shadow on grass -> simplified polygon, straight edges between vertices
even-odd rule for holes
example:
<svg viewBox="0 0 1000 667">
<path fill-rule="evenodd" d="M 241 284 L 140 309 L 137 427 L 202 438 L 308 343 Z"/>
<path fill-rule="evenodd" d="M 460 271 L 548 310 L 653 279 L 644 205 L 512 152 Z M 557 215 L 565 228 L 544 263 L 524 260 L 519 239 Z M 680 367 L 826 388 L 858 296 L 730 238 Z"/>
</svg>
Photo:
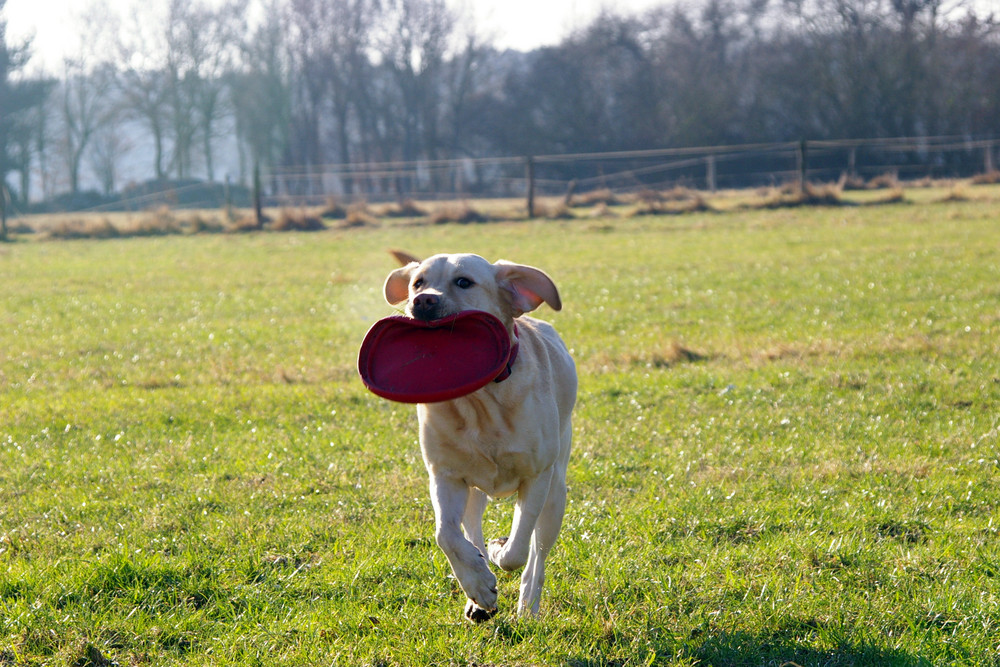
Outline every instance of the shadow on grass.
<svg viewBox="0 0 1000 667">
<path fill-rule="evenodd" d="M 931 667 L 932 663 L 924 659 L 902 651 L 885 649 L 869 645 L 844 643 L 836 648 L 825 650 L 810 648 L 795 641 L 755 636 L 749 633 L 736 632 L 712 634 L 699 643 L 696 639 L 682 646 L 658 647 L 656 656 L 645 656 L 651 664 L 671 663 L 698 665 L 702 667 L 914 667 Z M 631 661 L 618 661 L 605 657 L 583 656 L 569 659 L 566 664 L 572 667 L 602 667 L 631 664 Z"/>
<path fill-rule="evenodd" d="M 908 667 L 929 667 L 931 663 L 919 657 L 897 650 L 891 650 L 864 644 L 844 643 L 832 649 L 824 650 L 811 648 L 794 641 L 755 636 L 746 632 L 712 634 L 690 652 L 700 665 L 730 666 L 797 665 L 804 667 L 818 666 L 831 667 L 849 666 Z"/>
</svg>

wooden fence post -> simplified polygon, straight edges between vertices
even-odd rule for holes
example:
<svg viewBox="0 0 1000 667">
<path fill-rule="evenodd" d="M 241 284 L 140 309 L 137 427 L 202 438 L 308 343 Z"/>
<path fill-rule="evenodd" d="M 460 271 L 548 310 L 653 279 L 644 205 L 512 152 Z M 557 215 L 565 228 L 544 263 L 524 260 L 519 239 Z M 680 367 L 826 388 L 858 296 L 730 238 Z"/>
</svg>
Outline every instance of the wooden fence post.
<svg viewBox="0 0 1000 667">
<path fill-rule="evenodd" d="M 529 218 L 535 218 L 535 181 L 534 160 L 533 156 L 528 156 L 526 160 L 527 195 L 527 212 Z"/>
<path fill-rule="evenodd" d="M 256 225 L 258 229 L 263 229 L 263 218 L 262 207 L 261 186 L 260 169 L 259 162 L 255 162 L 253 172 L 253 194 Z"/>
<path fill-rule="evenodd" d="M 573 178 L 567 186 L 567 190 L 564 196 L 564 203 L 567 207 L 571 205 L 573 196 L 575 192 L 577 185 L 577 180 Z"/>
<path fill-rule="evenodd" d="M 7 211 L 7 206 L 10 200 L 9 197 L 9 191 L 5 183 L 0 182 L 0 242 L 8 242 Z"/>
<path fill-rule="evenodd" d="M 716 160 L 714 154 L 709 154 L 706 158 L 706 182 L 708 190 L 713 193 L 717 191 L 716 176 Z"/>
<path fill-rule="evenodd" d="M 806 186 L 806 180 L 808 167 L 807 164 L 807 143 L 804 139 L 799 141 L 799 146 L 797 156 L 799 179 L 799 185 L 800 189 L 804 190 Z"/>
<path fill-rule="evenodd" d="M 232 222 L 234 217 L 233 212 L 233 207 L 230 175 L 228 173 L 225 175 L 224 188 L 224 196 L 225 216 L 227 221 Z"/>
</svg>

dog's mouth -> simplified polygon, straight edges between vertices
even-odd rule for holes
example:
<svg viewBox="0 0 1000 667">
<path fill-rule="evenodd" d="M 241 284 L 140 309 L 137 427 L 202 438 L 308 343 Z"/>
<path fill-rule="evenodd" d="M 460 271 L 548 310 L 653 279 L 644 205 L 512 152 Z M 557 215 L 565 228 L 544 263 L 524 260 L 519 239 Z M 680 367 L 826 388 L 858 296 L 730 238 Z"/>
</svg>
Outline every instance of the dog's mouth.
<svg viewBox="0 0 1000 667">
<path fill-rule="evenodd" d="M 426 322 L 431 322 L 442 318 L 448 315 L 440 305 L 434 305 L 412 304 L 410 310 L 410 315 L 415 319 Z"/>
</svg>

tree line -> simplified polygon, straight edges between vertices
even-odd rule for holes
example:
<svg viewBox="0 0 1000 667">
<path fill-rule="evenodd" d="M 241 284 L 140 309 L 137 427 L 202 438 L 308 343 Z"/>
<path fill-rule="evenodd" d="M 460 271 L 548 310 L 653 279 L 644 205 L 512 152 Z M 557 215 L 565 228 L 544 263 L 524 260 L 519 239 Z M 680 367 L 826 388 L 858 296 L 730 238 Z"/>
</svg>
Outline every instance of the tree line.
<svg viewBox="0 0 1000 667">
<path fill-rule="evenodd" d="M 1000 25 L 995 17 L 955 0 L 705 0 L 667 3 L 638 14 L 609 9 L 556 45 L 524 53 L 497 49 L 484 33 L 443 0 L 164 0 L 162 21 L 94 12 L 80 16 L 81 49 L 56 72 L 32 74 L 30 43 L 10 44 L 0 0 L 0 174 L 14 200 L 25 201 L 31 191 L 78 193 L 88 180 L 108 194 L 120 187 L 123 159 L 142 160 L 153 179 L 218 178 L 219 150 L 228 145 L 238 154 L 239 181 L 248 182 L 255 164 L 266 174 L 293 166 L 306 175 L 327 164 L 415 162 L 468 157 L 535 155 L 819 139 L 931 136 L 994 137 L 1000 134 Z M 349 194 L 357 184 L 348 181 L 334 187 Z M 143 139 L 141 156 L 130 142 Z"/>
</svg>

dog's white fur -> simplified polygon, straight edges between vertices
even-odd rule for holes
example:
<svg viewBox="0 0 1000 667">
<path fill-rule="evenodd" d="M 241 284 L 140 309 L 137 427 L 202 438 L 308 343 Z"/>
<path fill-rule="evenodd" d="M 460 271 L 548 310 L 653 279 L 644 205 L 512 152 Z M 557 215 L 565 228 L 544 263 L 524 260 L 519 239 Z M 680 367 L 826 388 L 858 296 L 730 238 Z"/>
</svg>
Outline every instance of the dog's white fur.
<svg viewBox="0 0 1000 667">
<path fill-rule="evenodd" d="M 436 538 L 468 600 L 464 614 L 471 621 L 482 622 L 495 614 L 497 602 L 496 579 L 485 559 L 508 571 L 522 567 L 518 613 L 538 614 L 545 562 L 561 527 L 566 501 L 566 474 L 571 445 L 571 412 L 576 400 L 577 380 L 574 362 L 552 325 L 523 315 L 545 302 L 555 310 L 561 309 L 560 297 L 552 280 L 539 269 L 502 261 L 492 264 L 475 254 L 436 255 L 420 263 L 406 253 L 392 253 L 406 265 L 390 273 L 384 285 L 385 298 L 392 306 L 406 305 L 406 315 L 428 321 L 466 310 L 486 311 L 501 320 L 520 347 L 509 378 L 452 401 L 417 405 L 422 453 L 430 478 L 430 491 L 436 518 Z M 517 498 L 510 536 L 485 543 L 481 520 L 489 498 L 516 494 Z"/>
</svg>

